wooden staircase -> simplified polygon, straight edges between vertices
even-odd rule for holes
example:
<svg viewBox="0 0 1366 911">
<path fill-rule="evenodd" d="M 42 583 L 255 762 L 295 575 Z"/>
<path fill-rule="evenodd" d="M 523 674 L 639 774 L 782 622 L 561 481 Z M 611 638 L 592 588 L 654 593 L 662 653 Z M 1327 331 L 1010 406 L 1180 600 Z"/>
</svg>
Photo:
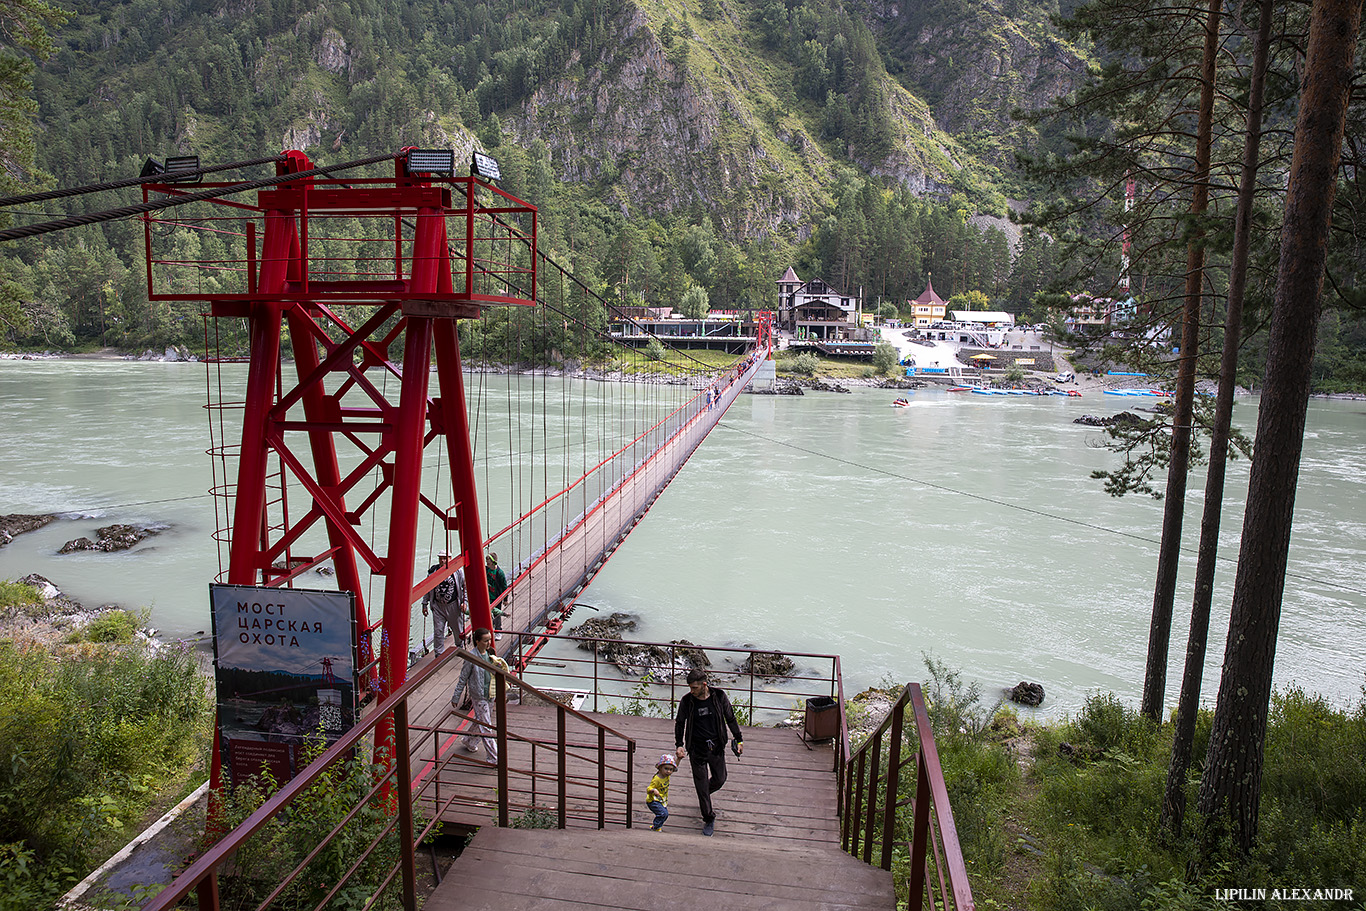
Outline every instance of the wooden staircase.
<svg viewBox="0 0 1366 911">
<path fill-rule="evenodd" d="M 480 826 L 473 839 L 423 906 L 428 911 L 464 909 L 629 909 L 716 908 L 725 910 L 895 909 L 892 875 L 840 851 L 833 752 L 828 743 L 808 747 L 793 728 L 746 728 L 744 757 L 727 756 L 728 782 L 714 797 L 717 814 L 715 836 L 703 836 L 689 763 L 684 759 L 670 787 L 670 818 L 660 833 L 648 830 L 653 814 L 644 806 L 644 792 L 660 753 L 673 750 L 673 719 L 600 714 L 595 716 L 638 743 L 633 764 L 634 811 L 630 830 L 618 823 L 601 831 L 582 818 L 566 830 L 497 828 L 490 808 L 452 807 L 442 817 L 451 826 Z M 443 787 L 486 793 L 494 783 L 487 770 L 466 768 L 443 772 Z M 509 707 L 509 728 L 553 730 L 552 715 L 544 709 L 513 705 Z M 415 714 L 428 720 L 446 709 L 438 698 Z M 520 746 L 509 746 L 519 766 L 529 763 Z"/>
</svg>

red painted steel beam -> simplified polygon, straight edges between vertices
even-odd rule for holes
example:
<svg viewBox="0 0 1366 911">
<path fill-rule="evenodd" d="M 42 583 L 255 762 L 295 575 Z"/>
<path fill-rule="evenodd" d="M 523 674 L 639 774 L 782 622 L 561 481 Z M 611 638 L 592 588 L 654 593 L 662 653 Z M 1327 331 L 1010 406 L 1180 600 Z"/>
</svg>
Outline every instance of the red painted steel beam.
<svg viewBox="0 0 1366 911">
<path fill-rule="evenodd" d="M 429 376 L 427 365 L 430 356 L 432 336 L 431 320 L 413 319 L 408 321 L 405 343 L 404 369 L 395 442 L 394 481 L 387 553 L 385 559 L 385 583 L 380 662 L 380 696 L 386 697 L 406 681 L 417 532 L 418 499 L 421 489 L 423 444 Z M 385 720 L 377 728 L 376 749 L 394 761 L 392 720 Z"/>
<path fill-rule="evenodd" d="M 467 602 L 472 628 L 494 629 L 487 581 L 472 450 L 456 323 L 452 320 L 438 320 L 435 327 L 436 363 L 441 395 L 437 403 L 437 409 L 446 437 L 446 444 L 462 557 L 466 566 Z"/>
</svg>

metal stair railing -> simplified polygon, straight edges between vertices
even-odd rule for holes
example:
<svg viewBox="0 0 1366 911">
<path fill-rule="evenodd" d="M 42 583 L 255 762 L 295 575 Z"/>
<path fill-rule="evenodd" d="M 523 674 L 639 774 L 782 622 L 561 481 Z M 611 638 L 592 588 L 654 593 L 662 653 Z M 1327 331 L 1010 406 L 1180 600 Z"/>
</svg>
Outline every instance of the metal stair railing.
<svg viewBox="0 0 1366 911">
<path fill-rule="evenodd" d="M 971 911 L 975 908 L 935 742 L 919 683 L 906 684 L 887 716 L 857 750 L 849 751 L 846 729 L 842 731 L 843 749 L 839 751 L 838 783 L 842 849 L 872 865 L 875 846 L 880 850 L 876 864 L 890 872 L 894 848 L 900 845 L 909 849 L 908 907 L 919 910 L 927 897 L 931 908 Z M 911 705 L 918 748 L 914 759 L 903 755 L 906 705 Z M 898 809 L 912 807 L 911 838 L 897 837 Z M 915 796 L 901 797 L 902 771 L 915 770 Z"/>
<path fill-rule="evenodd" d="M 557 828 L 566 828 L 569 819 L 594 819 L 600 829 L 612 824 L 631 828 L 634 806 L 634 759 L 636 741 L 463 648 L 452 652 L 495 675 L 495 731 L 490 734 L 497 742 L 497 826 L 508 827 L 514 810 L 531 811 L 546 809 L 540 801 L 554 792 Z M 461 754 L 454 744 L 455 736 L 467 733 L 448 723 L 451 718 L 475 726 L 473 715 L 451 708 L 432 727 L 412 726 L 411 731 L 421 733 L 424 744 L 415 758 L 430 763 L 420 775 L 416 796 L 435 819 L 454 807 L 487 805 L 488 801 L 457 789 L 443 796 L 441 772 L 466 766 L 487 764 Z M 524 735 L 512 729 L 507 711 L 507 693 L 511 685 L 553 707 L 556 713 L 556 736 L 552 739 Z M 570 810 L 569 785 L 577 784 L 596 793 L 592 816 Z M 530 747 L 530 766 L 512 766 L 507 746 L 516 742 Z M 592 742 L 571 742 L 567 725 L 572 717 L 593 731 Z M 551 771 L 545 771 L 537 757 L 548 751 L 551 755 Z M 516 802 L 514 795 L 520 792 L 529 794 L 528 803 Z M 591 774 L 577 772 L 586 764 Z M 449 660 L 450 651 L 439 660 Z"/>
<path fill-rule="evenodd" d="M 388 820 L 356 857 L 347 856 L 348 868 L 339 878 L 326 880 L 330 889 L 314 908 L 323 909 L 397 830 L 397 859 L 386 867 L 366 906 L 372 906 L 391 886 L 398 887 L 400 904 L 408 911 L 417 909 L 416 848 L 439 824 L 439 817 L 431 814 L 420 831 L 414 809 L 427 784 L 414 791 L 409 716 L 412 697 L 457 655 L 497 673 L 499 743 L 506 746 L 507 719 L 503 704 L 511 675 L 462 650 L 451 650 L 415 670 L 411 677 L 234 829 L 205 851 L 164 890 L 142 906 L 142 911 L 168 911 L 194 892 L 200 911 L 219 911 L 224 905 L 218 878 L 248 840 L 272 823 L 331 768 L 352 758 L 383 719 L 393 717 L 393 755 L 398 758 L 377 768 L 366 794 L 279 883 L 265 884 L 270 893 L 256 908 L 268 908 L 295 883 L 308 880 L 310 865 L 335 839 L 348 839 L 347 825 L 367 808 L 383 810 Z M 633 740 L 566 706 L 560 714 L 560 757 L 564 757 L 565 728 L 563 720 L 568 712 L 597 730 L 598 786 L 605 789 L 607 734 L 626 742 L 616 750 L 626 754 L 624 815 L 628 826 L 631 814 Z M 499 825 L 507 825 L 507 750 L 499 750 Z M 547 699 L 539 690 L 514 680 L 514 684 Z M 605 812 L 605 800 L 599 797 L 600 819 Z"/>
</svg>

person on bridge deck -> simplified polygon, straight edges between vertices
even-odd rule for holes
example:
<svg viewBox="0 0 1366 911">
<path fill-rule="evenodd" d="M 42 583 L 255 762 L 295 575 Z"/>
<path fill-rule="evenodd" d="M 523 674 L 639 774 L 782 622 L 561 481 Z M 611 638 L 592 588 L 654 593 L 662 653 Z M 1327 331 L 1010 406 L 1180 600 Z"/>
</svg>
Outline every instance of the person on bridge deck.
<svg viewBox="0 0 1366 911">
<path fill-rule="evenodd" d="M 691 764 L 703 824 L 703 835 L 713 835 L 715 814 L 710 795 L 723 787 L 727 777 L 725 754 L 728 727 L 735 739 L 734 749 L 737 757 L 743 753 L 743 737 L 726 693 L 720 689 L 709 687 L 706 673 L 698 668 L 688 672 L 687 680 L 690 692 L 681 698 L 675 722 L 675 741 L 680 754 L 685 748 Z"/>
<path fill-rule="evenodd" d="M 464 741 L 465 749 L 472 753 L 478 752 L 481 740 L 491 762 L 496 763 L 499 758 L 493 718 L 493 702 L 496 692 L 494 674 L 473 662 L 466 660 L 463 665 L 457 685 L 451 699 L 451 707 L 459 711 L 463 694 L 467 693 L 472 701 L 472 720 Z M 473 633 L 474 652 L 485 661 L 507 671 L 509 666 L 494 652 L 492 631 L 481 627 Z"/>
<path fill-rule="evenodd" d="M 508 583 L 505 573 L 499 565 L 496 553 L 488 552 L 486 556 L 486 578 L 495 631 L 501 631 L 503 624 L 504 609 L 496 605 L 497 599 L 508 589 Z"/>
<path fill-rule="evenodd" d="M 467 597 L 464 571 L 463 566 L 424 596 L 422 603 L 423 616 L 427 616 L 430 608 L 434 619 L 433 650 L 438 654 L 444 649 L 445 631 L 448 624 L 457 644 L 463 644 L 463 634 L 465 623 L 465 608 Z M 428 576 L 447 566 L 452 555 L 447 551 L 439 553 L 438 562 L 428 569 Z"/>
<path fill-rule="evenodd" d="M 666 753 L 661 755 L 656 767 L 657 771 L 648 785 L 646 793 L 646 805 L 655 815 L 651 828 L 652 831 L 660 831 L 668 816 L 667 807 L 670 777 L 677 767 L 673 754 Z"/>
</svg>

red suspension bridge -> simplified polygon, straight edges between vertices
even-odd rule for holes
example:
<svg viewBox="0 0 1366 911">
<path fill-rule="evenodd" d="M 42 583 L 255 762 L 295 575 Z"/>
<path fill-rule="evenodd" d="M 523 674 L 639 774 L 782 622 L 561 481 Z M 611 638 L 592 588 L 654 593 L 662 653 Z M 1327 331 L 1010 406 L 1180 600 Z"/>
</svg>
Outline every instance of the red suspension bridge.
<svg viewBox="0 0 1366 911">
<path fill-rule="evenodd" d="M 193 888 L 203 907 L 217 907 L 217 864 L 365 735 L 381 758 L 398 756 L 372 794 L 396 796 L 404 849 L 398 869 L 405 906 L 413 901 L 413 801 L 423 799 L 432 818 L 460 822 L 470 801 L 441 795 L 442 782 L 466 794 L 490 787 L 502 826 L 518 790 L 505 748 L 490 785 L 451 772 L 442 727 L 458 716 L 444 703 L 451 654 L 425 664 L 410 682 L 415 604 L 457 570 L 465 569 L 471 626 L 492 628 L 499 610 L 520 670 L 573 609 L 576 598 L 772 353 L 771 318 L 754 319 L 755 349 L 720 369 L 695 361 L 681 377 L 655 363 L 645 350 L 615 345 L 602 318 L 613 306 L 538 249 L 536 208 L 499 188 L 488 172 L 457 177 L 451 152 L 413 150 L 320 168 L 299 152 L 209 169 L 184 160 L 148 168 L 140 178 L 91 189 L 141 186 L 143 203 L 0 232 L 0 241 L 132 216 L 143 220 L 148 300 L 205 303 L 209 409 L 222 581 L 240 586 L 292 587 L 305 573 L 331 564 L 339 590 L 353 593 L 361 680 L 375 700 L 371 715 L 150 907 L 165 907 Z M 875 841 L 889 870 L 902 765 L 902 710 L 916 702 L 907 690 L 891 728 L 855 754 L 850 749 L 836 658 L 829 676 L 810 693 L 839 706 L 829 836 L 870 863 Z M 575 816 L 565 785 L 574 723 L 597 742 L 596 828 L 609 826 L 608 793 L 619 793 L 618 824 L 631 829 L 635 737 L 561 705 L 557 731 L 518 735 L 500 700 L 499 739 L 531 744 L 528 809 L 537 807 L 537 744 L 559 753 L 559 828 Z M 904 766 L 918 775 L 913 867 L 926 874 L 926 833 L 937 832 L 939 895 L 972 907 L 922 705 L 919 709 L 919 759 Z M 245 390 L 225 381 L 223 340 L 245 328 L 248 352 Z M 217 171 L 269 162 L 276 174 L 257 180 L 200 182 Z M 480 569 L 493 551 L 508 570 L 510 587 L 495 600 Z M 614 382 L 590 383 L 560 368 L 595 365 Z M 609 762 L 608 731 L 626 758 Z M 417 731 L 431 744 L 428 756 L 408 738 Z M 0 200 L 4 204 L 61 196 L 62 192 Z M 437 550 L 454 558 L 427 572 Z M 217 749 L 211 783 L 221 787 Z M 435 696 L 418 685 L 443 680 Z M 919 874 L 917 892 L 933 885 Z"/>
</svg>

